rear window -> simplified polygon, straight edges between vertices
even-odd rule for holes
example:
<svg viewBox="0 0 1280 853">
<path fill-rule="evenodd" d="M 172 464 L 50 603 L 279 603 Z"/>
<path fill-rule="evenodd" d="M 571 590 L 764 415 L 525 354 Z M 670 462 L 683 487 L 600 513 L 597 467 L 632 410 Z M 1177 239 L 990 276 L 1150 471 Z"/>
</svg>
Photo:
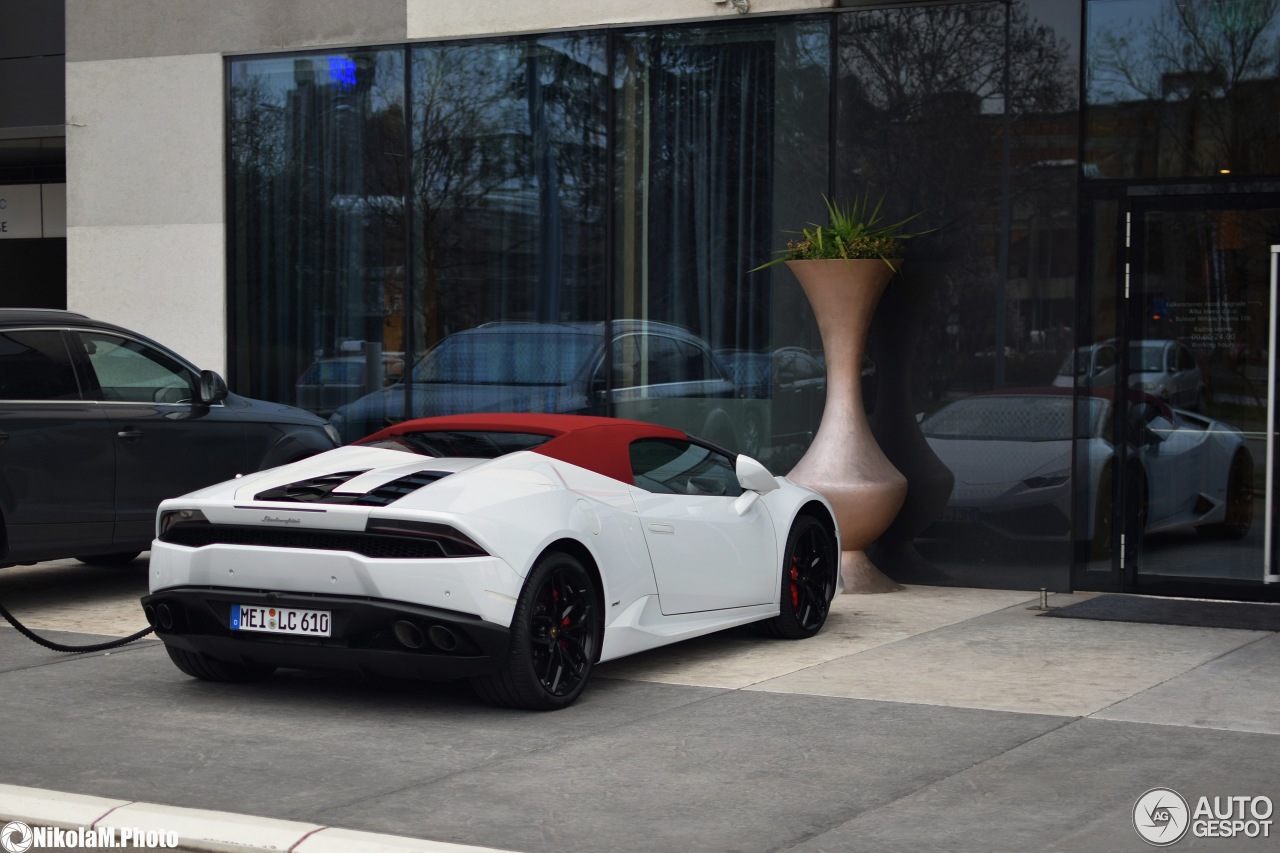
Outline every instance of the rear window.
<svg viewBox="0 0 1280 853">
<path fill-rule="evenodd" d="M 361 445 L 389 449 L 394 449 L 431 457 L 494 458 L 515 452 L 535 448 L 550 440 L 550 436 L 526 433 L 479 431 L 421 431 L 401 434 Z"/>
<path fill-rule="evenodd" d="M 59 332 L 55 330 L 9 331 L 0 335 L 0 400 L 75 400 L 80 398 L 79 388 L 69 354 Z"/>
</svg>

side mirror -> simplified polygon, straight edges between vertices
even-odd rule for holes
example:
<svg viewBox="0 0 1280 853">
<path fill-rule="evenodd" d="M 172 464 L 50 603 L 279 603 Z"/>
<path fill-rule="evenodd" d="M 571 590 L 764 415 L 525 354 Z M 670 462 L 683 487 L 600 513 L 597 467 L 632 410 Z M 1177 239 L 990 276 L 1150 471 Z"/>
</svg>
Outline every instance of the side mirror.
<svg viewBox="0 0 1280 853">
<path fill-rule="evenodd" d="M 200 373 L 197 390 L 199 402 L 203 404 L 208 405 L 224 400 L 228 395 L 227 385 L 220 375 L 213 371 L 204 370 Z"/>
<path fill-rule="evenodd" d="M 744 489 L 761 494 L 765 494 L 778 488 L 777 480 L 761 463 L 752 458 L 742 455 L 738 455 L 735 470 L 740 486 Z"/>
</svg>

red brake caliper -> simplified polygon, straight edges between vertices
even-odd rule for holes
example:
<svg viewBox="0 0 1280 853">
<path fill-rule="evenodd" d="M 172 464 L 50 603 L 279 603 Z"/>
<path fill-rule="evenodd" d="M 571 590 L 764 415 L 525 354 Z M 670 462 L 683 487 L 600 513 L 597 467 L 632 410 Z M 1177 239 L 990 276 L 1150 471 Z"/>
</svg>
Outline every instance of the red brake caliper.
<svg viewBox="0 0 1280 853">
<path fill-rule="evenodd" d="M 564 628 L 568 627 L 570 623 L 570 617 L 567 615 L 562 618 L 561 627 Z M 567 643 L 562 638 L 559 641 L 560 646 L 567 649 Z M 558 592 L 559 591 L 553 590 L 553 594 L 558 604 L 559 599 Z"/>
<path fill-rule="evenodd" d="M 799 591 L 797 581 L 799 575 L 798 566 L 798 558 L 793 555 L 789 574 L 790 580 L 790 591 L 793 608 L 793 611 L 798 610 L 799 604 Z"/>
</svg>

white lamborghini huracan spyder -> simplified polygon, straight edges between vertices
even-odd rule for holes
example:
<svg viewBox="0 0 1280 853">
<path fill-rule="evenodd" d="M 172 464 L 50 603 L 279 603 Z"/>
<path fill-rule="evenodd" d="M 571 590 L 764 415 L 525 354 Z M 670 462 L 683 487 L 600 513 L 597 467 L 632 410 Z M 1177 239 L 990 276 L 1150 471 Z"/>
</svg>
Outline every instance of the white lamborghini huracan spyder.
<svg viewBox="0 0 1280 853">
<path fill-rule="evenodd" d="M 419 419 L 387 428 L 355 444 L 162 502 L 151 554 L 150 594 L 141 599 L 147 616 L 179 670 L 198 678 L 229 682 L 264 677 L 280 666 L 438 679 L 469 677 L 482 697 L 499 704 L 534 709 L 564 708 L 580 695 L 595 663 L 746 623 L 760 622 L 774 636 L 799 639 L 818 633 L 840 588 L 838 530 L 832 508 L 819 493 L 772 475 L 754 459 L 729 453 L 676 430 L 632 421 L 562 415 L 492 414 Z"/>
</svg>

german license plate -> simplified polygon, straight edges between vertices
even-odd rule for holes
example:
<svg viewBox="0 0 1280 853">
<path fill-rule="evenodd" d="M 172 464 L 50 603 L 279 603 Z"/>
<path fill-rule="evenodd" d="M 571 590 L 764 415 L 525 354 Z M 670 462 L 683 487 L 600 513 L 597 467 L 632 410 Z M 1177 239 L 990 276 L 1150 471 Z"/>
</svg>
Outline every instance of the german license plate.
<svg viewBox="0 0 1280 853">
<path fill-rule="evenodd" d="M 979 521 L 979 513 L 977 507 L 956 507 L 948 506 L 943 509 L 942 517 L 942 521 L 947 522 L 973 523 Z"/>
<path fill-rule="evenodd" d="M 331 612 L 325 611 L 274 607 L 231 605 L 230 626 L 231 630 L 326 637 L 331 636 Z"/>
</svg>

